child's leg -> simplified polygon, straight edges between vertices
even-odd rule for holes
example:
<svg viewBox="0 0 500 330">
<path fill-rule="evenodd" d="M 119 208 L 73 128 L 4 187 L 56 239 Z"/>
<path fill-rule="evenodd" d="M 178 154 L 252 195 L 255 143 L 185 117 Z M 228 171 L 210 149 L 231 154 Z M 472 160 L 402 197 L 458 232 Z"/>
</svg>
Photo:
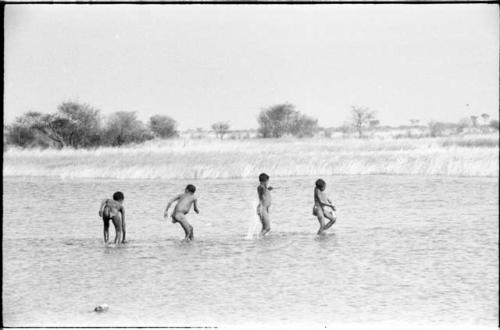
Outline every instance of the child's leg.
<svg viewBox="0 0 500 330">
<path fill-rule="evenodd" d="M 192 225 L 189 225 L 190 232 L 189 239 L 192 240 L 194 239 L 194 229 Z"/>
<path fill-rule="evenodd" d="M 103 227 L 104 243 L 107 244 L 109 239 L 109 221 L 110 219 L 103 216 Z"/>
<path fill-rule="evenodd" d="M 115 238 L 114 243 L 116 244 L 120 244 L 122 241 L 122 232 L 121 217 L 120 215 L 116 215 L 111 217 L 112 220 L 115 228 Z"/>
<path fill-rule="evenodd" d="M 317 218 L 319 222 L 320 226 L 320 227 L 317 233 L 318 235 L 323 234 L 321 233 L 325 230 L 324 217 L 323 210 L 319 207 L 317 207 L 316 212 Z"/>
<path fill-rule="evenodd" d="M 324 226 L 324 230 L 326 230 L 330 228 L 336 221 L 336 219 L 335 215 L 331 212 L 326 211 L 324 214 L 325 217 L 330 220 L 329 223 Z"/>
<path fill-rule="evenodd" d="M 266 234 L 270 231 L 270 222 L 268 210 L 267 208 L 262 207 L 260 211 L 260 218 L 262 225 L 262 229 L 260 235 L 260 236 L 264 236 Z"/>
<path fill-rule="evenodd" d="M 110 216 L 110 212 L 109 207 L 105 206 L 103 210 L 102 217 L 104 225 L 103 233 L 104 235 L 104 242 L 107 243 L 109 239 L 109 222 L 111 218 Z"/>
<path fill-rule="evenodd" d="M 179 222 L 185 233 L 185 238 L 183 239 L 187 240 L 191 239 L 192 235 L 192 226 L 188 223 L 186 217 L 185 219 L 185 215 L 179 212 L 174 215 L 176 221 Z"/>
<path fill-rule="evenodd" d="M 126 230 L 126 226 L 125 222 L 123 218 L 121 218 L 122 230 L 122 243 L 125 243 Z"/>
</svg>

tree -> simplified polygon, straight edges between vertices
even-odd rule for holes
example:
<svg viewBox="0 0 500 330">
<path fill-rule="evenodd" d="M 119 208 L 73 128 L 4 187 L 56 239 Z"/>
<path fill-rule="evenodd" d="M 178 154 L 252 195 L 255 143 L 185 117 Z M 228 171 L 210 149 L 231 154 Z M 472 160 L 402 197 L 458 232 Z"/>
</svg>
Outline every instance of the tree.
<svg viewBox="0 0 500 330">
<path fill-rule="evenodd" d="M 458 132 L 456 133 L 461 133 L 463 132 L 472 125 L 472 122 L 470 118 L 463 118 L 459 120 L 456 131 Z"/>
<path fill-rule="evenodd" d="M 310 137 L 314 135 L 318 128 L 317 120 L 302 114 L 297 113 L 294 117 L 291 123 L 290 129 L 290 133 L 294 136 L 301 138 L 304 137 Z"/>
<path fill-rule="evenodd" d="M 120 111 L 114 113 L 109 117 L 103 133 L 105 143 L 114 146 L 120 146 L 124 144 L 144 142 L 153 138 L 152 134 L 145 129 L 145 125 L 139 120 L 136 117 L 136 112 L 131 112 Z"/>
<path fill-rule="evenodd" d="M 485 113 L 484 112 L 481 116 L 484 122 L 484 125 L 488 125 L 490 116 L 488 115 L 490 114 Z"/>
<path fill-rule="evenodd" d="M 41 120 L 42 114 L 38 112 L 29 112 L 16 118 L 12 125 L 4 126 L 4 130 L 6 135 L 6 139 L 8 144 L 12 144 L 23 147 L 27 147 L 30 145 L 32 145 L 36 138 L 36 135 L 33 127 L 37 122 Z"/>
<path fill-rule="evenodd" d="M 15 121 L 10 127 L 9 125 L 7 134 L 9 142 L 23 147 L 34 146 L 40 146 L 44 147 L 53 146 L 57 148 L 62 148 L 67 145 L 61 133 L 60 127 L 63 120 L 56 115 L 48 114 L 43 114 L 39 112 L 30 111 L 19 117 Z"/>
<path fill-rule="evenodd" d="M 259 135 L 264 138 L 279 138 L 286 134 L 288 134 L 299 137 L 312 136 L 317 129 L 318 129 L 317 120 L 302 114 L 299 111 L 295 110 L 295 106 L 289 103 L 285 103 L 272 106 L 262 110 L 258 117 L 258 122 L 259 126 L 258 131 Z"/>
<path fill-rule="evenodd" d="M 473 127 L 477 127 L 477 123 L 478 117 L 474 115 L 470 116 L 470 117 L 472 124 Z"/>
<path fill-rule="evenodd" d="M 259 128 L 258 131 L 261 136 L 265 138 L 273 137 L 278 138 L 282 136 L 286 133 L 290 131 L 290 128 L 293 117 L 296 112 L 294 105 L 287 103 L 275 105 L 261 111 L 258 117 Z"/>
<path fill-rule="evenodd" d="M 431 137 L 435 137 L 442 136 L 443 133 L 445 128 L 445 124 L 440 122 L 438 122 L 432 121 L 428 123 L 430 134 Z"/>
<path fill-rule="evenodd" d="M 494 119 L 490 121 L 489 126 L 495 130 L 497 130 L 498 132 L 499 128 L 499 121 Z"/>
<path fill-rule="evenodd" d="M 35 139 L 35 135 L 33 131 L 29 128 L 21 124 L 17 123 L 14 123 L 11 125 L 4 126 L 4 136 L 5 144 L 11 144 L 23 147 L 26 147 L 32 144 Z"/>
<path fill-rule="evenodd" d="M 52 117 L 52 121 L 53 129 L 58 131 L 66 144 L 76 148 L 81 147 L 88 147 L 98 145 L 100 136 L 101 122 L 99 113 L 100 111 L 87 104 L 83 104 L 71 101 L 61 103 L 58 107 L 58 113 Z"/>
<path fill-rule="evenodd" d="M 369 125 L 370 121 L 375 119 L 375 112 L 368 109 L 369 108 L 352 106 L 351 113 L 351 125 L 357 130 L 359 137 L 360 138 L 361 138 L 363 134 L 363 130 Z"/>
<path fill-rule="evenodd" d="M 217 122 L 211 125 L 212 130 L 215 132 L 216 136 L 222 140 L 223 140 L 223 136 L 229 131 L 230 126 L 228 122 L 224 122 L 220 121 L 221 122 Z"/>
<path fill-rule="evenodd" d="M 13 143 L 23 146 L 31 145 L 46 146 L 54 146 L 58 148 L 69 146 L 76 148 L 97 145 L 99 141 L 100 121 L 99 112 L 86 104 L 81 104 L 74 102 L 64 102 L 58 106 L 58 112 L 54 114 L 43 114 L 39 112 L 29 112 L 17 118 L 15 123 L 10 127 L 11 132 L 10 136 Z"/>
<path fill-rule="evenodd" d="M 344 137 L 345 137 L 349 136 L 352 132 L 353 128 L 350 123 L 344 122 L 342 126 L 339 127 L 339 131 L 342 132 Z"/>
<path fill-rule="evenodd" d="M 380 122 L 379 120 L 370 120 L 369 123 L 369 127 L 372 128 L 379 126 Z"/>
<path fill-rule="evenodd" d="M 420 120 L 418 119 L 410 119 L 410 122 L 412 126 L 417 126 L 419 124 Z"/>
<path fill-rule="evenodd" d="M 178 135 L 177 129 L 177 122 L 173 119 L 167 116 L 159 115 L 155 115 L 149 118 L 149 127 L 153 134 L 162 138 L 170 138 Z"/>
</svg>

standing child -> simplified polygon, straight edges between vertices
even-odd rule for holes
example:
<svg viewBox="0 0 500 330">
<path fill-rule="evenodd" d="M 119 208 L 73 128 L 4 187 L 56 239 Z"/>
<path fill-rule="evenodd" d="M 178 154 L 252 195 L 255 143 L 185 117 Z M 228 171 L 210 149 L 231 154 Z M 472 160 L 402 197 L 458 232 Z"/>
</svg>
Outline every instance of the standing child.
<svg viewBox="0 0 500 330">
<path fill-rule="evenodd" d="M 271 204 L 271 196 L 270 192 L 273 188 L 267 186 L 269 180 L 269 176 L 265 173 L 261 173 L 259 176 L 259 181 L 260 183 L 257 189 L 259 200 L 259 204 L 257 207 L 257 214 L 260 219 L 262 224 L 262 228 L 260 236 L 264 236 L 266 234 L 270 231 L 270 227 L 269 208 Z"/>
<path fill-rule="evenodd" d="M 99 209 L 99 216 L 102 217 L 104 224 L 104 241 L 107 245 L 109 238 L 109 221 L 111 220 L 115 228 L 115 238 L 114 243 L 116 244 L 125 243 L 126 228 L 125 225 L 125 209 L 123 205 L 124 197 L 123 193 L 118 191 L 113 194 L 113 199 L 107 199 L 103 200 Z"/>
<path fill-rule="evenodd" d="M 177 196 L 168 202 L 164 214 L 164 218 L 166 219 L 168 215 L 168 210 L 173 202 L 178 201 L 171 216 L 173 223 L 179 222 L 185 233 L 184 241 L 193 240 L 193 228 L 188 222 L 185 216 L 189 211 L 192 204 L 194 210 L 198 215 L 199 211 L 197 205 L 197 198 L 194 194 L 197 188 L 194 185 L 188 184 L 185 189 L 184 193 Z"/>
<path fill-rule="evenodd" d="M 314 196 L 314 200 L 313 215 L 317 216 L 320 226 L 319 230 L 317 234 L 321 234 L 328 229 L 336 222 L 336 218 L 335 213 L 336 209 L 329 198 L 328 198 L 324 192 L 326 185 L 325 181 L 319 178 L 315 183 Z M 325 225 L 324 218 L 331 220 Z M 323 209 L 324 207 L 328 207 L 332 209 L 332 211 Z"/>
</svg>

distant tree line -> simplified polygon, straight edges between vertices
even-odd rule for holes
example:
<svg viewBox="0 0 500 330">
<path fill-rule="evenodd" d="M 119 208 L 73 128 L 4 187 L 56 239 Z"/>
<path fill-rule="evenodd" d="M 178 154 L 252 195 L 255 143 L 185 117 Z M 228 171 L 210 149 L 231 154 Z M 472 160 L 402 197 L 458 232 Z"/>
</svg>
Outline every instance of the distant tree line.
<svg viewBox="0 0 500 330">
<path fill-rule="evenodd" d="M 163 115 L 153 115 L 146 124 L 137 118 L 136 112 L 130 111 L 119 111 L 112 114 L 103 119 L 99 110 L 87 104 L 71 101 L 60 103 L 55 113 L 45 114 L 40 112 L 30 111 L 15 119 L 14 123 L 4 126 L 4 142 L 9 145 L 14 145 L 22 147 L 89 148 L 101 146 L 120 146 L 132 143 L 139 143 L 156 138 L 169 138 L 178 136 L 177 123 L 174 119 Z M 317 119 L 305 115 L 296 110 L 294 105 L 287 103 L 270 106 L 262 110 L 257 119 L 259 125 L 258 136 L 264 138 L 278 138 L 283 136 L 310 137 L 317 133 L 319 128 Z M 217 138 L 222 140 L 230 131 L 230 124 L 226 121 L 218 121 L 211 125 L 212 130 Z"/>
<path fill-rule="evenodd" d="M 178 135 L 176 121 L 168 116 L 158 115 L 152 116 L 147 125 L 138 119 L 135 112 L 120 111 L 112 114 L 104 121 L 100 115 L 100 111 L 87 104 L 69 101 L 59 105 L 56 113 L 48 114 L 43 114 L 39 112 L 28 112 L 16 119 L 13 124 L 4 127 L 4 138 L 6 143 L 23 147 L 90 148 L 100 146 L 120 146 L 126 144 L 143 142 L 157 137 L 162 138 L 170 138 Z"/>
<path fill-rule="evenodd" d="M 10 125 L 4 126 L 4 143 L 21 147 L 90 148 L 101 146 L 119 146 L 132 143 L 139 143 L 156 138 L 166 139 L 178 136 L 177 121 L 165 115 L 153 115 L 146 124 L 137 118 L 136 112 L 122 111 L 115 112 L 103 119 L 99 110 L 87 104 L 69 101 L 60 104 L 55 113 L 45 114 L 38 112 L 28 112 L 19 117 Z M 383 130 L 391 127 L 380 125 L 375 112 L 366 107 L 352 106 L 348 122 L 338 128 L 321 128 L 318 124 L 318 120 L 301 113 L 291 103 L 282 103 L 262 109 L 257 118 L 258 125 L 257 136 L 261 138 L 279 138 L 285 136 L 302 137 L 311 137 L 322 131 L 325 137 L 331 137 L 332 132 L 341 131 L 345 137 L 355 132 L 360 139 L 366 137 L 365 131 Z M 416 137 L 426 136 L 437 137 L 446 134 L 458 134 L 466 132 L 480 132 L 499 131 L 499 120 L 491 120 L 488 114 L 484 113 L 480 116 L 473 115 L 456 123 L 429 122 L 427 126 L 421 125 L 419 119 L 410 119 L 410 126 L 400 126 L 400 128 L 408 129 L 406 137 Z M 230 124 L 226 121 L 218 121 L 211 125 L 212 132 L 222 141 L 228 133 L 230 138 L 234 138 L 234 134 L 230 134 Z M 198 135 L 203 135 L 203 128 L 197 128 Z M 413 135 L 416 128 L 417 135 Z"/>
<path fill-rule="evenodd" d="M 458 134 L 469 132 L 473 132 L 480 133 L 491 131 L 499 131 L 499 121 L 495 119 L 491 119 L 488 113 L 484 113 L 480 116 L 482 119 L 481 123 L 479 120 L 479 116 L 473 115 L 467 118 L 463 118 L 458 121 L 458 123 L 447 123 L 432 121 L 428 123 L 429 133 L 431 137 L 438 137 L 443 135 L 446 130 L 451 130 Z"/>
</svg>

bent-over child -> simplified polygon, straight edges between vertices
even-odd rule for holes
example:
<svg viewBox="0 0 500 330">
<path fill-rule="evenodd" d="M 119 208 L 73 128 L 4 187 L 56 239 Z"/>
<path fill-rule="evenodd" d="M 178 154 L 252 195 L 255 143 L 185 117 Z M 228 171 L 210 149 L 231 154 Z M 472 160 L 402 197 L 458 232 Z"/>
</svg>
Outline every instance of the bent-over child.
<svg viewBox="0 0 500 330">
<path fill-rule="evenodd" d="M 259 203 L 257 207 L 257 214 L 261 221 L 262 225 L 262 229 L 259 236 L 263 236 L 271 230 L 270 225 L 269 208 L 271 204 L 271 195 L 270 191 L 274 188 L 267 186 L 269 180 L 269 176 L 265 173 L 261 173 L 259 176 L 259 180 L 260 184 L 257 188 Z"/>
<path fill-rule="evenodd" d="M 109 238 L 109 223 L 111 219 L 115 228 L 115 238 L 114 243 L 116 244 L 125 243 L 126 230 L 125 221 L 125 209 L 123 205 L 124 197 L 123 193 L 118 191 L 113 194 L 113 199 L 107 199 L 103 200 L 99 209 L 99 216 L 103 218 L 104 228 L 103 232 L 104 234 L 104 241 L 107 245 Z"/>
<path fill-rule="evenodd" d="M 335 213 L 336 209 L 329 198 L 326 195 L 324 191 L 326 187 L 325 180 L 319 179 L 315 182 L 314 195 L 314 200 L 313 215 L 317 216 L 320 226 L 318 233 L 318 235 L 322 233 L 326 230 L 330 228 L 336 221 L 336 217 Z M 331 220 L 325 225 L 324 218 Z M 331 208 L 331 210 L 325 210 L 325 206 Z"/>
<path fill-rule="evenodd" d="M 185 216 L 189 211 L 192 205 L 195 212 L 198 214 L 199 212 L 197 205 L 197 198 L 194 194 L 196 190 L 195 186 L 191 184 L 188 184 L 185 189 L 184 193 L 177 196 L 169 201 L 166 207 L 164 214 L 165 220 L 168 216 L 168 210 L 172 203 L 177 202 L 175 207 L 171 216 L 173 224 L 179 222 L 185 233 L 184 241 L 193 240 L 193 227 L 190 225 Z"/>
</svg>

